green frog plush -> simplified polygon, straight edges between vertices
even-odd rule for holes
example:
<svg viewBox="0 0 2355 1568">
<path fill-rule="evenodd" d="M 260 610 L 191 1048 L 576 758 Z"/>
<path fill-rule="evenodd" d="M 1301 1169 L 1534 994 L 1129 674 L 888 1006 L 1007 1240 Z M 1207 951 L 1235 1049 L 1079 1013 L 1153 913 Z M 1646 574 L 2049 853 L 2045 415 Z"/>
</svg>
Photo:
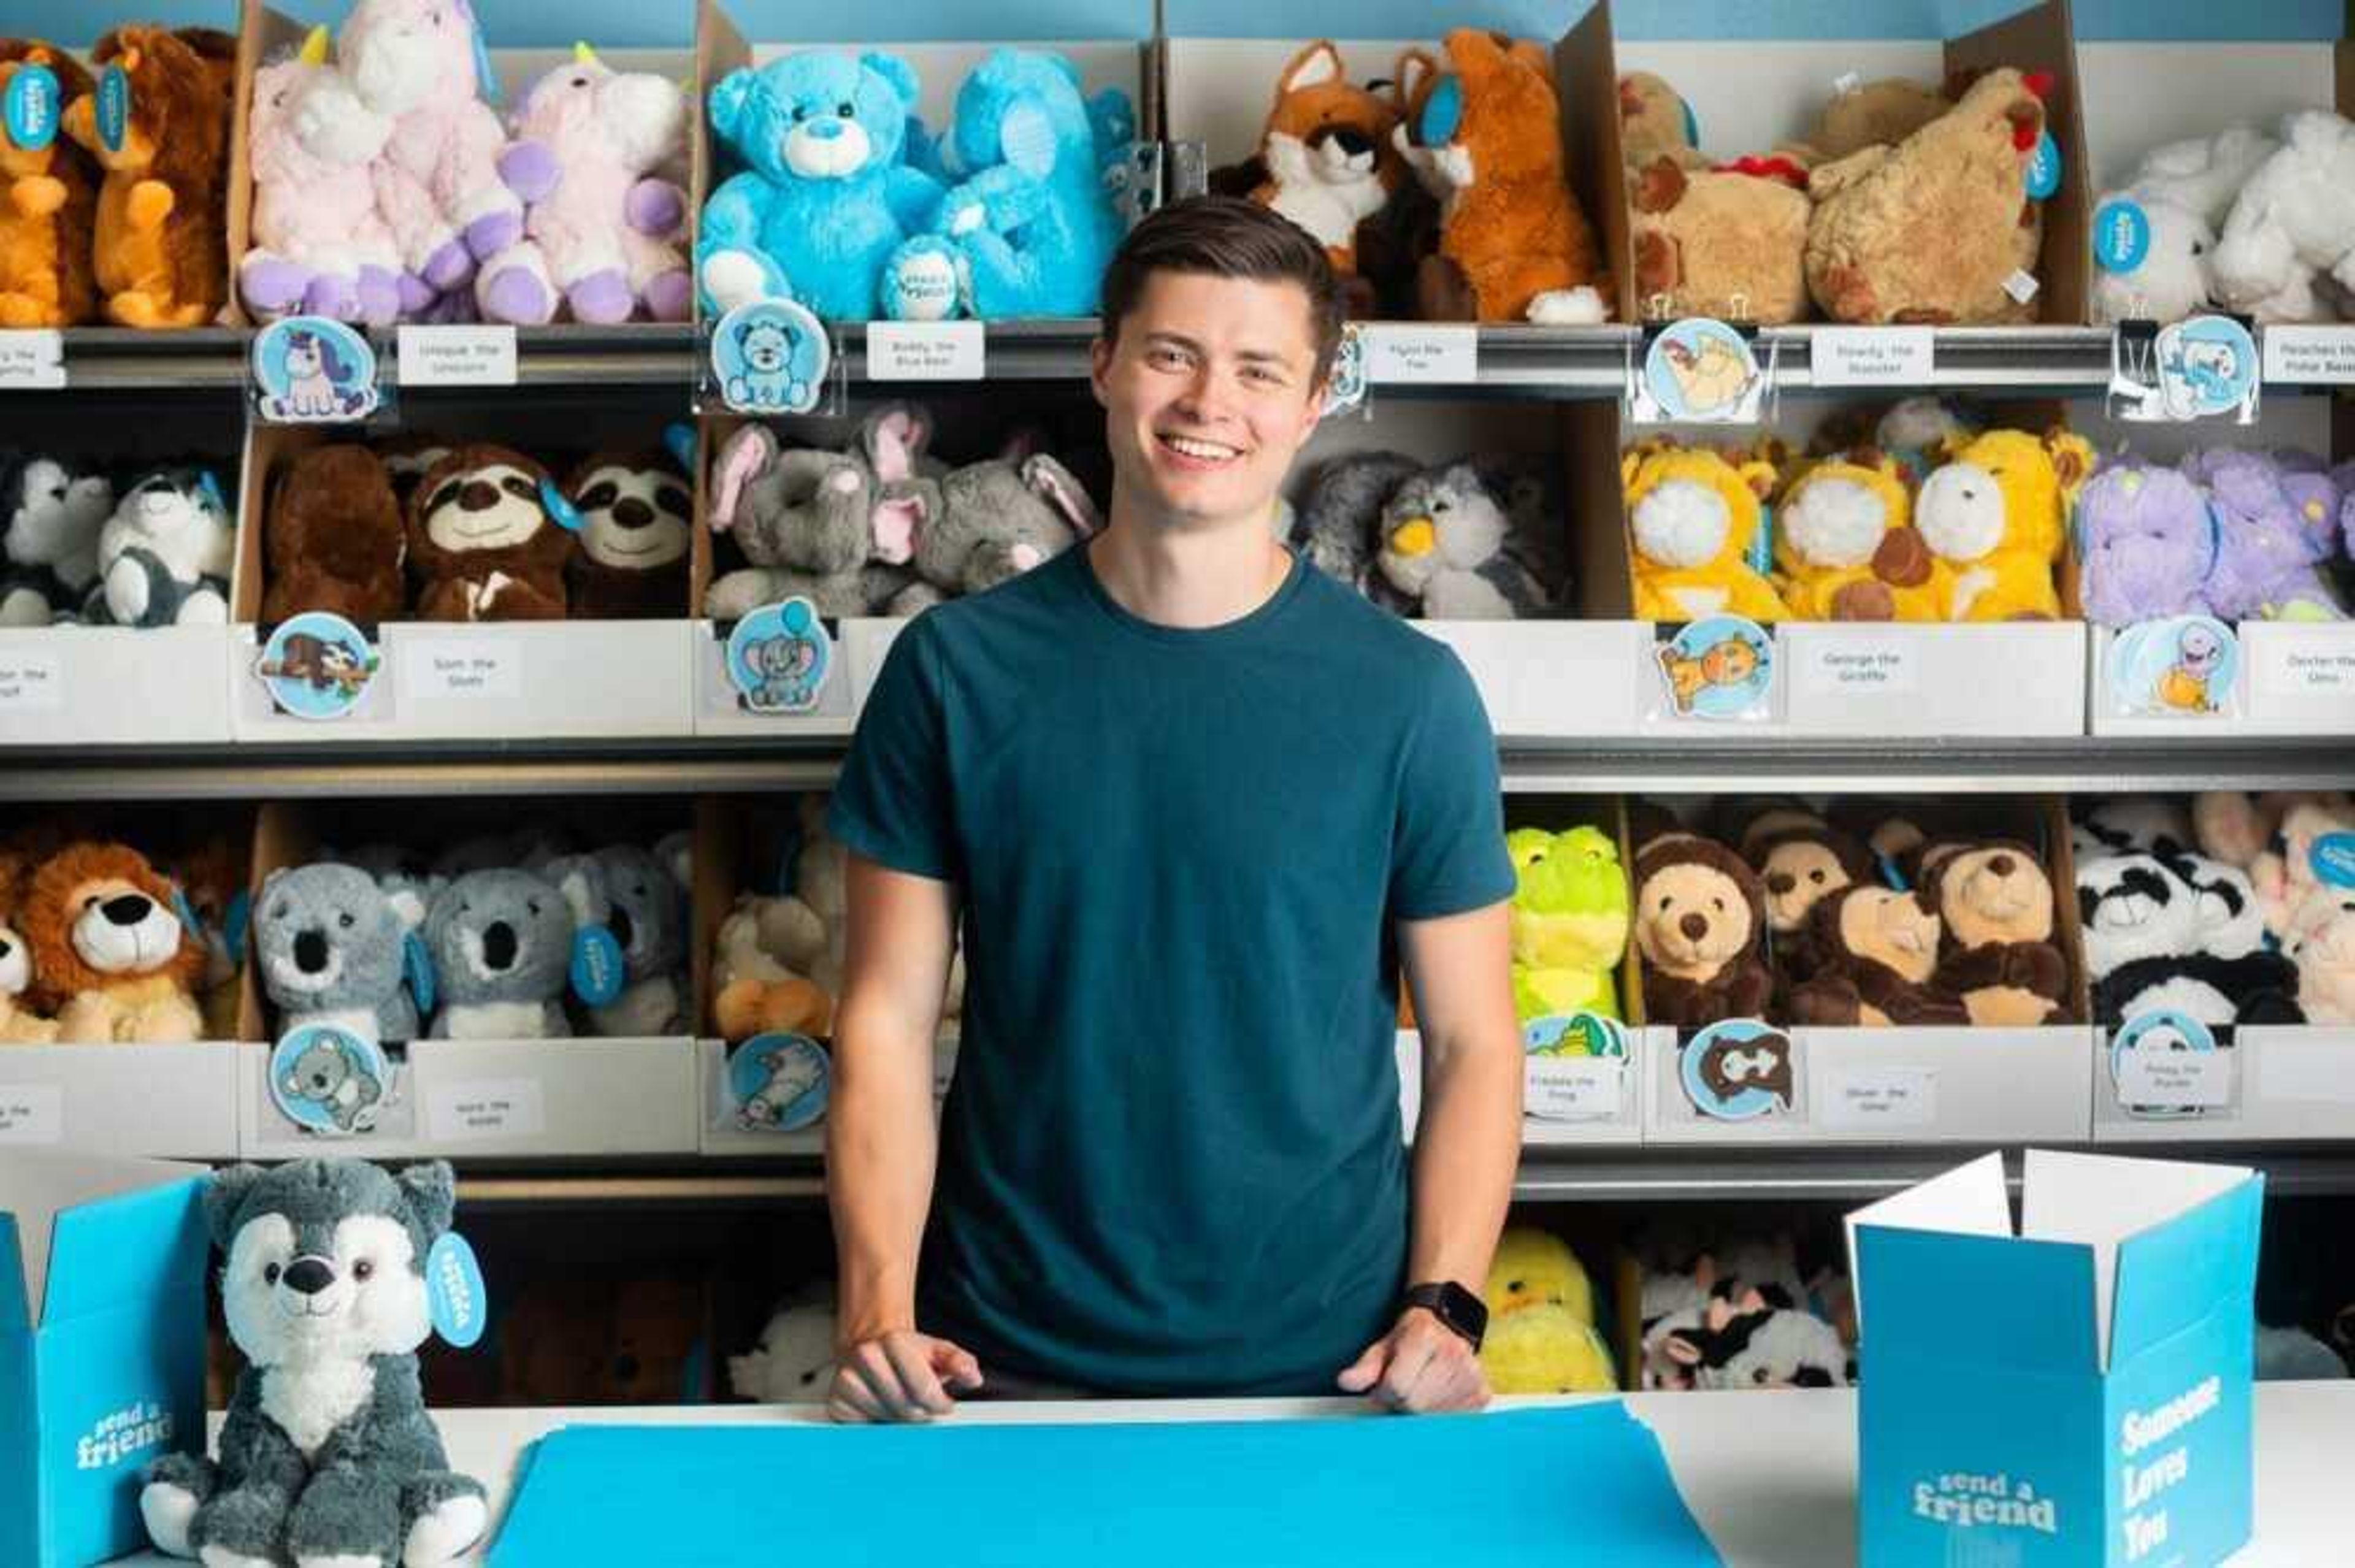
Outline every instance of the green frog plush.
<svg viewBox="0 0 2355 1568">
<path fill-rule="evenodd" d="M 1517 871 L 1517 886 L 1511 907 L 1512 975 L 1519 1020 L 1587 1011 L 1615 1019 L 1621 1017 L 1613 976 L 1624 956 L 1630 922 L 1629 892 L 1614 837 L 1602 829 L 1582 826 L 1559 833 L 1533 827 L 1517 828 L 1508 836 L 1508 849 Z"/>
</svg>

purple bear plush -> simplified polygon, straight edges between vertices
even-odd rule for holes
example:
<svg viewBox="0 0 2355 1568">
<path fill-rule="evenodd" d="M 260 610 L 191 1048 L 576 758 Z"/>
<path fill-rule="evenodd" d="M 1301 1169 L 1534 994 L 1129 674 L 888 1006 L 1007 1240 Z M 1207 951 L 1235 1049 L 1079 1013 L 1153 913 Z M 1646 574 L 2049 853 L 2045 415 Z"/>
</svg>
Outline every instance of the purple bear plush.
<svg viewBox="0 0 2355 1568">
<path fill-rule="evenodd" d="M 2203 590 L 2218 554 L 2216 531 L 2204 495 L 2183 472 L 2129 460 L 2104 468 L 2085 487 L 2075 503 L 2081 538 L 2082 585 L 2085 615 L 2094 624 L 2115 627 L 2173 615 L 2211 613 Z"/>
<path fill-rule="evenodd" d="M 2268 453 L 2219 449 L 2189 456 L 2182 466 L 2196 480 L 2204 481 L 2220 528 L 2219 556 L 2206 590 L 2213 613 L 2227 621 L 2260 619 L 2339 620 L 2346 614 L 2317 568 L 2334 552 L 2333 528 L 2339 511 L 2339 489 L 2329 476 L 2293 455 L 2288 464 Z"/>
</svg>

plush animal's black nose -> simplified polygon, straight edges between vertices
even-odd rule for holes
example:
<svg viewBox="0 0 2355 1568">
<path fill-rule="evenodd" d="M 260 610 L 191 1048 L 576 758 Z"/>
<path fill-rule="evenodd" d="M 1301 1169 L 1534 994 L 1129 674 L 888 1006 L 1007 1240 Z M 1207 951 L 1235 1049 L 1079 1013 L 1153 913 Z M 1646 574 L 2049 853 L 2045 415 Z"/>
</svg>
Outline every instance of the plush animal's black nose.
<svg viewBox="0 0 2355 1568">
<path fill-rule="evenodd" d="M 628 496 L 621 500 L 611 509 L 610 516 L 617 526 L 629 529 L 641 528 L 651 525 L 657 517 L 654 508 L 643 499 L 635 496 Z"/>
<path fill-rule="evenodd" d="M 1337 143 L 1345 154 L 1355 156 L 1374 150 L 1371 136 L 1354 127 L 1336 126 L 1327 128 L 1319 133 L 1318 139 Z"/>
<path fill-rule="evenodd" d="M 315 975 L 325 970 L 329 960 L 329 945 L 324 933 L 314 929 L 300 932 L 294 940 L 293 954 L 297 968 L 306 975 Z"/>
<path fill-rule="evenodd" d="M 634 940 L 634 923 L 626 909 L 617 904 L 612 908 L 608 923 L 611 933 L 619 945 L 625 951 L 632 946 Z"/>
<path fill-rule="evenodd" d="M 2016 869 L 2016 861 L 2009 854 L 1998 854 L 1990 858 L 1988 867 L 1993 873 L 2000 877 L 2008 877 Z"/>
<path fill-rule="evenodd" d="M 634 1356 L 626 1352 L 617 1357 L 613 1369 L 617 1377 L 624 1382 L 634 1381 L 640 1372 L 640 1364 Z"/>
<path fill-rule="evenodd" d="M 144 894 L 123 894 L 106 901 L 101 906 L 101 912 L 110 923 L 122 926 L 136 926 L 147 919 L 154 906 L 152 901 Z"/>
<path fill-rule="evenodd" d="M 1803 1367 L 1795 1371 L 1793 1381 L 1795 1386 L 1828 1388 L 1835 1386 L 1828 1371 L 1821 1368 Z"/>
<path fill-rule="evenodd" d="M 487 481 L 477 480 L 469 482 L 463 486 L 457 501 L 463 511 L 476 512 L 490 509 L 498 503 L 500 493 L 496 485 Z"/>
<path fill-rule="evenodd" d="M 1765 880 L 1768 891 L 1777 896 L 1787 894 L 1796 886 L 1796 878 L 1790 873 L 1778 871 L 1768 875 Z"/>
<path fill-rule="evenodd" d="M 0 933 L 0 959 L 4 959 L 14 951 L 14 942 L 9 936 L 4 933 Z"/>
<path fill-rule="evenodd" d="M 286 1267 L 280 1279 L 287 1287 L 304 1295 L 316 1295 L 335 1284 L 336 1275 L 331 1266 L 322 1260 L 313 1257 L 303 1257 L 295 1260 Z"/>
<path fill-rule="evenodd" d="M 1710 928 L 1708 919 L 1697 912 L 1689 912 L 1680 918 L 1679 928 L 1688 939 L 1698 942 L 1707 935 Z"/>
<path fill-rule="evenodd" d="M 517 933 L 512 925 L 505 922 L 494 922 L 484 930 L 483 942 L 485 962 L 493 969 L 503 971 L 512 966 L 516 960 L 518 945 Z"/>
</svg>

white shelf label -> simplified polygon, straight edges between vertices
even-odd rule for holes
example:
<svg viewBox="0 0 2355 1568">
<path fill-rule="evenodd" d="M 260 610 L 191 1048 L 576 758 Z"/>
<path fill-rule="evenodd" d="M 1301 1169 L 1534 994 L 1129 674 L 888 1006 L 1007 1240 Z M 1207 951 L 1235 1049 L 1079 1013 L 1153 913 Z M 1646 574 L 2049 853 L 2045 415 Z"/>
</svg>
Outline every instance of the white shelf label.
<svg viewBox="0 0 2355 1568">
<path fill-rule="evenodd" d="M 2355 326 L 2323 325 L 2285 325 L 2264 326 L 2262 335 L 2263 376 L 2266 381 L 2316 384 L 2355 384 Z"/>
<path fill-rule="evenodd" d="M 55 1145 L 62 1142 L 64 1132 L 64 1091 L 56 1085 L 0 1084 L 0 1146 Z"/>
<path fill-rule="evenodd" d="M 434 1084 L 428 1094 L 428 1135 L 436 1142 L 538 1136 L 546 1130 L 543 1084 L 536 1078 Z"/>
<path fill-rule="evenodd" d="M 1826 1127 L 1864 1129 L 1926 1126 L 1935 1125 L 1937 1074 L 1934 1070 L 1900 1067 L 1871 1067 L 1826 1071 L 1817 1103 L 1817 1120 Z"/>
<path fill-rule="evenodd" d="M 932 322 L 877 322 L 868 323 L 866 336 L 868 379 L 879 381 L 943 381 L 983 379 L 986 372 L 986 335 L 984 323 L 976 321 Z"/>
<path fill-rule="evenodd" d="M 1414 385 L 1470 383 L 1476 379 L 1478 368 L 1478 328 L 1471 325 L 1407 325 L 1384 324 L 1368 325 L 1363 332 L 1366 349 L 1366 378 L 1369 384 Z"/>
<path fill-rule="evenodd" d="M 2355 1106 L 2355 1041 L 2343 1031 L 2316 1031 L 2310 1035 L 2268 1034 L 2255 1048 L 2258 1098 L 2269 1102 L 2296 1102 Z"/>
<path fill-rule="evenodd" d="M 2355 635 L 2342 623 L 2306 624 L 2268 624 L 2248 627 L 2240 643 L 2247 664 L 2247 688 L 2252 713 L 2267 720 L 2306 721 L 2345 727 L 2355 722 Z"/>
<path fill-rule="evenodd" d="M 1919 650 L 1915 645 L 1869 632 L 1836 636 L 1811 628 L 1805 637 L 1787 640 L 1796 644 L 1796 688 L 1801 696 L 1848 699 L 1868 694 L 1911 694 L 1919 690 Z"/>
<path fill-rule="evenodd" d="M 1934 368 L 1935 330 L 1925 326 L 1889 327 L 1817 327 L 1812 330 L 1810 369 L 1812 385 L 1819 387 L 1917 385 L 1929 379 Z"/>
<path fill-rule="evenodd" d="M 2229 1052 L 2136 1050 L 2121 1052 L 2117 1075 L 2117 1097 L 2122 1105 L 2172 1111 L 2216 1108 L 2231 1104 L 2232 1058 Z"/>
<path fill-rule="evenodd" d="M 1624 1060 L 1613 1058 L 1531 1056 L 1525 1059 L 1525 1115 L 1545 1121 L 1572 1121 L 1607 1119 L 1619 1115 L 1623 1104 Z"/>
<path fill-rule="evenodd" d="M 61 333 L 56 329 L 16 329 L 0 331 L 0 388 L 51 389 L 65 388 L 68 383 Z"/>
<path fill-rule="evenodd" d="M 517 380 L 517 334 L 512 325 L 401 325 L 398 330 L 398 366 L 400 384 L 410 387 L 456 386 L 514 386 Z"/>
<path fill-rule="evenodd" d="M 517 700 L 521 697 L 523 652 L 519 644 L 511 640 L 482 641 L 470 639 L 444 643 L 433 642 L 404 646 L 400 664 L 401 693 L 404 701 Z"/>
<path fill-rule="evenodd" d="M 63 660 L 51 651 L 37 654 L 22 649 L 0 648 L 0 713 L 23 714 L 60 711 L 64 704 Z"/>
</svg>

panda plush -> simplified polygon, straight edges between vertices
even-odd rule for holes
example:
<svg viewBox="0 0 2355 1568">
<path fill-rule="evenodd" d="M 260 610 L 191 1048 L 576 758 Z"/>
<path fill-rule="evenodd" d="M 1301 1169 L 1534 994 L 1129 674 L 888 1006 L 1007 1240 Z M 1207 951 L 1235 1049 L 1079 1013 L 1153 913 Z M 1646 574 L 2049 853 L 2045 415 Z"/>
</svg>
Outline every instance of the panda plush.
<svg viewBox="0 0 2355 1568">
<path fill-rule="evenodd" d="M 2082 815 L 2072 826 L 2073 851 L 2081 860 L 2132 853 L 2173 857 L 2190 852 L 2198 847 L 2189 811 L 2180 803 L 2154 796 L 2129 796 L 2102 802 Z"/>
<path fill-rule="evenodd" d="M 80 471 L 51 456 L 18 453 L 0 460 L 0 627 L 38 626 L 80 619 L 98 581 L 99 535 L 116 507 L 112 483 L 104 475 Z"/>
<path fill-rule="evenodd" d="M 2158 1008 L 2179 1011 L 2212 1028 L 2237 1023 L 2297 1022 L 2295 969 L 2278 955 L 2244 944 L 2245 910 L 2254 901 L 2212 862 L 2130 853 L 2086 859 L 2077 866 L 2077 885 L 2087 972 L 2093 984 L 2095 1021 L 2113 1026 Z"/>
<path fill-rule="evenodd" d="M 94 622 L 137 627 L 227 624 L 229 581 L 234 560 L 234 525 L 223 493 L 210 470 L 177 466 L 154 469 L 140 476 L 122 494 L 100 532 L 96 557 L 101 592 L 88 617 Z"/>
</svg>

